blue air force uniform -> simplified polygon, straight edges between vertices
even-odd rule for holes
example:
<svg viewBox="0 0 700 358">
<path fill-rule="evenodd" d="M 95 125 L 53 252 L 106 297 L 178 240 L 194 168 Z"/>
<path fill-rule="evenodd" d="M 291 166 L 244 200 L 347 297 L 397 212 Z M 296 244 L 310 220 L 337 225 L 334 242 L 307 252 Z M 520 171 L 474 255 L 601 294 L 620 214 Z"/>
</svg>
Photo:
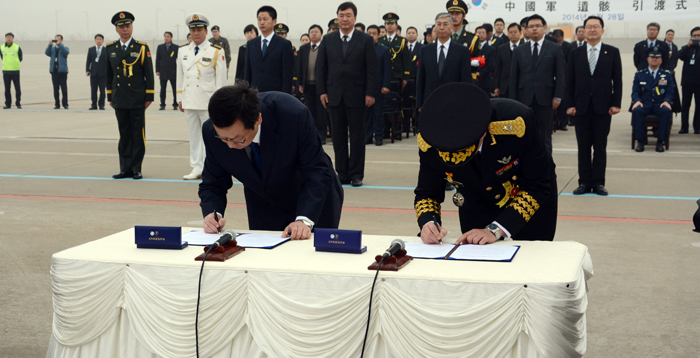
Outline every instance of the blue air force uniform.
<svg viewBox="0 0 700 358">
<path fill-rule="evenodd" d="M 652 114 L 659 117 L 659 127 L 657 135 L 658 140 L 657 145 L 662 144 L 668 132 L 672 118 L 672 110 L 666 107 L 661 107 L 662 102 L 667 102 L 670 106 L 674 98 L 675 86 L 674 78 L 672 73 L 659 67 L 656 71 L 652 71 L 650 67 L 636 72 L 634 79 L 632 95 L 632 103 L 641 102 L 643 106 L 639 106 L 632 111 L 632 120 L 636 139 L 641 142 L 647 129 L 643 125 L 645 116 Z"/>
</svg>

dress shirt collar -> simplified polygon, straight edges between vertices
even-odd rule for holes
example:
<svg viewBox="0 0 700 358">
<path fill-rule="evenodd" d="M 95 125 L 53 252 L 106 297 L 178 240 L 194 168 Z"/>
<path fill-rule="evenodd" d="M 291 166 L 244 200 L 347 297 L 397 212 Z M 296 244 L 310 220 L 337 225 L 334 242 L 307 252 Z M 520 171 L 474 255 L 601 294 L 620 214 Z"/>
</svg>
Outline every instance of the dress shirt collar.
<svg viewBox="0 0 700 358">
<path fill-rule="evenodd" d="M 649 39 L 647 39 L 647 43 L 648 47 L 652 47 L 652 43 L 656 44 L 654 45 L 658 44 L 658 39 L 653 41 Z"/>
<path fill-rule="evenodd" d="M 656 78 L 656 76 L 658 72 L 660 67 L 655 70 L 652 70 L 651 67 L 648 67 L 649 73 L 653 76 L 651 77 Z"/>
<path fill-rule="evenodd" d="M 348 38 L 348 42 L 350 42 L 354 33 L 355 30 L 354 27 L 348 35 L 347 34 Z M 343 41 L 343 37 L 346 36 L 342 31 L 343 30 L 339 30 L 338 33 L 340 34 L 340 38 L 342 42 Z"/>
<path fill-rule="evenodd" d="M 319 42 L 315 44 L 312 42 L 310 42 L 310 45 L 313 50 L 313 46 L 316 45 L 316 50 L 318 50 L 318 48 L 320 45 L 322 41 L 323 40 L 319 40 Z"/>
<path fill-rule="evenodd" d="M 386 36 L 389 43 L 391 43 L 396 36 L 397 34 L 395 31 L 394 35 L 389 35 L 387 32 Z"/>
<path fill-rule="evenodd" d="M 261 123 L 258 127 L 258 131 L 254 138 L 252 142 L 257 143 L 259 146 L 260 144 L 260 138 L 262 129 L 262 125 Z"/>
<path fill-rule="evenodd" d="M 122 42 L 121 38 L 120 41 L 120 47 L 124 47 L 125 45 L 127 48 L 132 40 L 132 38 L 130 38 L 126 43 Z"/>
<path fill-rule="evenodd" d="M 513 47 L 518 47 L 519 43 L 519 41 L 517 41 L 514 43 L 510 41 L 509 40 L 509 44 L 512 51 Z"/>
<path fill-rule="evenodd" d="M 195 47 L 198 47 L 200 52 L 201 51 L 207 48 L 209 48 L 208 47 L 210 43 L 207 41 L 203 41 L 201 44 L 197 45 L 193 42 L 190 43 L 190 47 L 194 50 Z M 269 47 L 269 42 L 268 45 Z"/>
<path fill-rule="evenodd" d="M 601 52 L 602 44 L 602 42 L 597 42 L 599 43 L 594 46 L 592 46 L 588 43 L 586 44 L 587 52 L 590 53 L 591 48 L 596 48 L 598 54 L 602 53 Z"/>
<path fill-rule="evenodd" d="M 449 39 L 444 43 L 445 44 L 441 43 L 439 39 L 436 40 L 437 54 L 438 61 L 439 61 L 440 51 L 441 46 L 444 45 L 445 47 L 444 49 L 445 57 L 447 57 L 449 47 L 451 43 L 451 38 L 447 38 Z"/>
<path fill-rule="evenodd" d="M 486 45 L 484 44 L 488 44 L 490 40 L 485 40 L 487 41 L 482 41 L 480 44 L 480 48 L 482 48 Z"/>
<path fill-rule="evenodd" d="M 263 41 L 263 40 L 267 40 L 267 46 L 270 46 L 271 41 L 275 34 L 274 31 L 271 34 L 266 37 L 263 37 L 265 36 L 261 34 L 260 36 L 261 38 L 261 47 L 262 49 Z"/>
<path fill-rule="evenodd" d="M 538 42 L 537 40 L 538 48 L 538 56 L 540 52 L 541 54 L 541 49 L 542 49 L 545 39 L 543 36 Z M 534 43 L 535 43 L 532 39 L 528 41 L 530 41 L 531 49 L 531 50 L 534 49 Z"/>
</svg>

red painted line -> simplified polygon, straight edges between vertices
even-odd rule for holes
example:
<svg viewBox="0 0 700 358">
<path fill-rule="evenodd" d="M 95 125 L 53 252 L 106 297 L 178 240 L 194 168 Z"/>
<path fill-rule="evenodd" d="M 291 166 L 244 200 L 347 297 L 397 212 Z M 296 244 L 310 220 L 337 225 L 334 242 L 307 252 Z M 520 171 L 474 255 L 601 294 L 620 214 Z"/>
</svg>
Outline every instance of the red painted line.
<svg viewBox="0 0 700 358">
<path fill-rule="evenodd" d="M 0 198 L 17 199 L 51 200 L 64 201 L 91 202 L 123 203 L 165 205 L 192 206 L 198 206 L 200 202 L 165 200 L 129 199 L 105 198 L 70 197 L 54 196 L 22 195 L 4 194 L 0 194 Z M 559 215 L 558 220 L 582 221 L 605 222 L 643 223 L 652 224 L 689 225 L 694 225 L 692 221 L 676 220 L 645 219 L 629 218 L 619 218 L 580 216 Z M 354 212 L 364 212 L 383 213 L 406 214 L 415 215 L 415 211 L 410 209 L 372 208 L 343 207 L 343 211 Z M 458 211 L 443 211 L 441 215 L 458 216 Z M 227 207 L 243 208 L 247 206 L 244 204 L 229 203 Z"/>
</svg>

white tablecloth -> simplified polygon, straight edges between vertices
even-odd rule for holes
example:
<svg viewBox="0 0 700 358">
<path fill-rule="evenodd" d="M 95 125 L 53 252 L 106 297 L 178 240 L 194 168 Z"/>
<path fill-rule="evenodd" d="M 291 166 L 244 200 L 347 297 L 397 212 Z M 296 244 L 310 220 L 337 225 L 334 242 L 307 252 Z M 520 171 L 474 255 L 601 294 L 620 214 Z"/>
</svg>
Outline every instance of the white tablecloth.
<svg viewBox="0 0 700 358">
<path fill-rule="evenodd" d="M 519 244 L 521 248 L 511 263 L 415 259 L 399 272 L 381 272 L 375 288 L 366 357 L 581 357 L 586 349 L 587 280 L 593 275 L 592 263 L 586 247 L 576 242 L 501 242 L 497 244 Z M 225 262 L 207 262 L 203 273 L 199 321 L 200 357 L 359 357 L 366 323 L 370 290 L 374 272 L 366 269 L 376 255 L 383 252 L 395 236 L 363 236 L 363 243 L 368 246 L 368 253 L 361 255 L 315 252 L 312 240 L 288 242 L 272 250 L 250 249 Z M 74 358 L 147 357 L 175 358 L 195 356 L 195 312 L 200 261 L 193 261 L 203 248 L 193 246 L 180 250 L 136 249 L 133 229 L 54 254 L 51 270 L 54 309 L 53 332 L 46 357 Z M 414 236 L 403 240 L 417 241 Z"/>
</svg>

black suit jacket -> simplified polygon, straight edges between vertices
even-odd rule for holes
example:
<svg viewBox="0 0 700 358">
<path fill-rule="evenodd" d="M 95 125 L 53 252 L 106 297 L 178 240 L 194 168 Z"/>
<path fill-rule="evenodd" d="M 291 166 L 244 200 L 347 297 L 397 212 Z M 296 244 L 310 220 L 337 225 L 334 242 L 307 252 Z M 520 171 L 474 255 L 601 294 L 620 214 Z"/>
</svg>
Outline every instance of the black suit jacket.
<svg viewBox="0 0 700 358">
<path fill-rule="evenodd" d="M 646 39 L 635 44 L 633 58 L 634 64 L 637 70 L 642 70 L 648 68 L 647 53 L 648 46 L 647 39 Z M 662 61 L 661 68 L 666 69 L 669 61 L 669 57 L 668 54 L 669 50 L 667 44 L 662 40 L 657 38 L 655 42 L 659 49 L 662 54 Z"/>
<path fill-rule="evenodd" d="M 423 103 L 435 89 L 447 83 L 458 82 L 472 83 L 471 66 L 471 55 L 468 47 L 459 44 L 453 41 L 450 42 L 445 60 L 442 75 L 439 74 L 438 65 L 438 41 L 424 46 L 421 48 L 416 85 L 416 107 L 421 108 Z"/>
<path fill-rule="evenodd" d="M 498 88 L 500 92 L 500 97 L 508 98 L 508 92 L 510 84 L 510 74 L 513 52 L 511 49 L 511 44 L 510 41 L 498 47 L 496 51 L 494 71 L 493 88 L 494 89 Z"/>
<path fill-rule="evenodd" d="M 494 72 L 495 66 L 496 47 L 491 46 L 488 42 L 482 46 L 480 51 L 480 55 L 485 58 L 485 64 L 478 69 L 478 71 L 481 77 L 481 88 L 489 94 L 492 92 L 492 73 Z"/>
<path fill-rule="evenodd" d="M 365 105 L 365 96 L 375 96 L 378 83 L 378 66 L 373 37 L 362 32 L 354 30 L 348 46 L 347 55 L 343 56 L 341 36 L 340 31 L 325 35 L 320 45 L 316 68 L 317 90 L 318 95 L 328 94 L 329 106 L 338 106 L 343 98 L 346 107 L 360 107 Z"/>
<path fill-rule="evenodd" d="M 107 61 L 106 52 L 106 47 L 103 47 L 100 56 L 99 61 L 95 62 L 97 55 L 97 51 L 95 46 L 89 47 L 86 63 L 86 72 L 90 72 L 92 76 L 106 77 L 106 65 Z"/>
<path fill-rule="evenodd" d="M 420 51 L 423 45 L 417 41 L 416 41 L 413 46 L 413 51 L 409 52 L 410 58 L 409 73 L 409 77 L 414 77 L 414 79 L 417 75 L 417 68 Z M 407 46 L 408 48 L 408 43 Z"/>
<path fill-rule="evenodd" d="M 257 87 L 259 92 L 276 91 L 291 93 L 294 84 L 293 77 L 294 55 L 291 42 L 277 35 L 274 35 L 267 48 L 265 55 L 262 54 L 262 38 L 259 36 L 247 42 L 245 56 L 245 72 L 244 79 L 249 82 L 252 87 Z"/>
<path fill-rule="evenodd" d="M 565 97 L 562 104 L 566 108 L 576 107 L 577 116 L 585 115 L 591 110 L 601 116 L 607 116 L 610 107 L 620 107 L 622 95 L 622 69 L 620 52 L 618 48 L 603 43 L 593 75 L 591 75 L 588 58 L 588 46 L 577 47 L 572 52 L 567 64 L 566 87 Z M 593 108 L 588 107 L 592 101 Z"/>
<path fill-rule="evenodd" d="M 677 66 L 679 58 L 679 49 L 675 43 L 672 43 L 669 47 L 669 61 L 666 67 L 667 70 L 674 72 Z"/>
<path fill-rule="evenodd" d="M 262 117 L 260 145 L 261 176 L 256 172 L 245 149 L 233 149 L 216 137 L 216 133 L 210 119 L 205 122 L 202 129 L 206 152 L 206 158 L 199 191 L 200 203 L 204 217 L 214 211 L 224 214 L 227 203 L 226 193 L 232 186 L 232 175 L 242 183 L 246 200 L 249 228 L 253 230 L 264 230 L 281 231 L 298 216 L 306 216 L 315 223 L 315 227 L 328 228 L 338 228 L 343 200 L 343 190 L 329 158 L 322 148 L 322 143 L 310 111 L 292 95 L 276 92 L 268 92 L 259 94 Z"/>
<path fill-rule="evenodd" d="M 564 56 L 565 63 L 567 61 L 568 61 L 571 51 L 575 48 L 576 45 L 572 45 L 572 44 L 566 41 L 563 41 L 561 45 L 561 50 Z"/>
<path fill-rule="evenodd" d="M 298 76 L 298 84 L 303 86 L 307 86 L 308 74 L 308 68 L 309 58 L 311 50 L 311 42 L 301 46 L 298 51 L 298 66 L 297 70 Z M 317 58 L 317 62 L 316 66 L 318 66 L 318 56 Z M 320 51 L 320 48 L 316 50 Z"/>
<path fill-rule="evenodd" d="M 542 106 L 551 106 L 553 98 L 563 98 L 565 86 L 565 62 L 559 46 L 554 42 L 544 40 L 540 50 L 537 63 L 533 64 L 531 41 L 527 42 L 515 49 L 512 61 L 509 94 L 510 98 L 519 101 L 527 106 L 531 106 L 535 101 Z"/>
<path fill-rule="evenodd" d="M 169 50 L 164 42 L 158 46 L 156 56 L 156 72 L 160 72 L 160 79 L 176 79 L 176 73 L 178 54 L 179 47 L 175 44 L 171 43 Z"/>
<path fill-rule="evenodd" d="M 235 79 L 244 79 L 245 65 L 246 44 L 244 44 L 239 47 L 237 58 L 236 70 L 235 75 Z"/>
</svg>

